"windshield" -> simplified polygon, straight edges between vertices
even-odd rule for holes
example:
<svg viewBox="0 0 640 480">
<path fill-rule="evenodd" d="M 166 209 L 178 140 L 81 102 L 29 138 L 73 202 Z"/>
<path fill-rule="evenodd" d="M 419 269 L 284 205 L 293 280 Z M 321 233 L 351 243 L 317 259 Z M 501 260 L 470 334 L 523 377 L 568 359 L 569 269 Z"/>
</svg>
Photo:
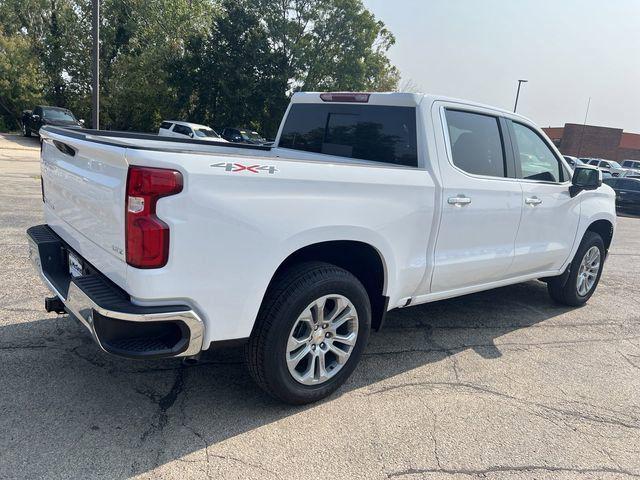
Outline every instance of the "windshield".
<svg viewBox="0 0 640 480">
<path fill-rule="evenodd" d="M 617 168 L 621 168 L 621 165 L 618 163 L 614 161 L 608 161 L 612 167 Z"/>
<path fill-rule="evenodd" d="M 50 120 L 73 121 L 75 122 L 76 120 L 73 114 L 69 110 L 57 109 L 43 109 L 43 118 L 46 118 Z"/>
<path fill-rule="evenodd" d="M 241 130 L 240 132 L 243 139 L 245 140 L 249 140 L 260 141 L 264 140 L 257 132 L 253 131 L 249 131 Z"/>
<path fill-rule="evenodd" d="M 209 128 L 201 128 L 199 129 L 195 129 L 195 135 L 202 138 L 205 137 L 220 138 L 220 136 L 213 130 Z"/>
</svg>

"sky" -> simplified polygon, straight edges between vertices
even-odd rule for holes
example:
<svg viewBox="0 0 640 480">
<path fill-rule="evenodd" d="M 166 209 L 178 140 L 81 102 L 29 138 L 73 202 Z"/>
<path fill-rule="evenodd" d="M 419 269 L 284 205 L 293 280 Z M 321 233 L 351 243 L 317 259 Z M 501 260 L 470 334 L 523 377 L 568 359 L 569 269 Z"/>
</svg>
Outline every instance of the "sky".
<svg viewBox="0 0 640 480">
<path fill-rule="evenodd" d="M 397 39 L 389 54 L 391 60 L 399 69 L 402 76 L 401 87 L 411 86 L 408 90 L 468 99 L 511 110 L 514 105 L 518 79 L 527 79 L 521 90 L 517 111 L 543 127 L 584 122 L 589 96 L 591 100 L 587 124 L 622 128 L 626 131 L 640 133 L 640 0 L 364 0 L 365 5 L 384 22 Z"/>
</svg>

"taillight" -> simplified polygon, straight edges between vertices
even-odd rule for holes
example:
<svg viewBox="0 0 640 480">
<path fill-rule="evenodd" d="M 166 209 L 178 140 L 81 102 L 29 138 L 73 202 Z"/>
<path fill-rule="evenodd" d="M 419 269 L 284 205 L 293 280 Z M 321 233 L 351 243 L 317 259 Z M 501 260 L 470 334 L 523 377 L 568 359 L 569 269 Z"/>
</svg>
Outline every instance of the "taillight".
<svg viewBox="0 0 640 480">
<path fill-rule="evenodd" d="M 134 166 L 129 168 L 127 183 L 126 214 L 126 255 L 128 264 L 137 268 L 160 268 L 168 262 L 170 232 L 168 225 L 156 216 L 156 203 L 159 198 L 176 194 L 183 190 L 183 181 L 181 173 L 175 170 Z"/>
</svg>

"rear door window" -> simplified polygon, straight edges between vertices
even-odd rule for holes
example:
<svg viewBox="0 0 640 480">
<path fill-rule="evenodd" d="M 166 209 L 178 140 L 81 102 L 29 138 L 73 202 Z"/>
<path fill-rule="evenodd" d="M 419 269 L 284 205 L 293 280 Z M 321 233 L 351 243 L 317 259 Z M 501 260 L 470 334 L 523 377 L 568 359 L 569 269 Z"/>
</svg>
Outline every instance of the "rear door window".
<svg viewBox="0 0 640 480">
<path fill-rule="evenodd" d="M 418 166 L 417 157 L 416 111 L 414 107 L 364 105 L 327 104 L 292 104 L 280 138 L 279 147 L 297 150 L 413 167 Z"/>
<path fill-rule="evenodd" d="M 483 114 L 447 109 L 446 116 L 453 162 L 456 167 L 470 174 L 495 177 L 506 177 L 505 156 L 498 117 Z"/>
</svg>

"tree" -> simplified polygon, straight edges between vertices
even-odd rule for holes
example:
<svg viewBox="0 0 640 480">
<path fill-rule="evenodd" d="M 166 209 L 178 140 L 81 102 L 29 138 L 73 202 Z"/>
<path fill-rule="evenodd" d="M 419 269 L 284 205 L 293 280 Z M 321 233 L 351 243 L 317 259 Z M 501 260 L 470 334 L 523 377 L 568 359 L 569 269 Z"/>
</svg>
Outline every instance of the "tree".
<svg viewBox="0 0 640 480">
<path fill-rule="evenodd" d="M 394 90 L 397 86 L 399 75 L 397 69 L 391 65 L 386 55 L 389 49 L 395 42 L 393 34 L 364 7 L 361 0 L 260 0 L 261 15 L 265 19 L 274 50 L 280 57 L 280 69 L 287 77 L 291 88 L 297 90 L 367 90 L 371 91 Z"/>
<path fill-rule="evenodd" d="M 398 73 L 385 54 L 396 39 L 358 0 L 222 0 L 207 35 L 192 37 L 186 44 L 185 53 L 171 69 L 171 82 L 177 93 L 177 109 L 183 117 L 215 125 L 246 126 L 259 129 L 268 136 L 274 135 L 292 92 L 296 90 L 393 90 L 397 87 Z"/>
<path fill-rule="evenodd" d="M 31 91 L 38 90 L 38 95 L 24 93 L 15 102 L 22 108 L 32 108 L 34 103 L 43 101 L 60 106 L 68 106 L 82 91 L 82 86 L 77 83 L 80 78 L 76 73 L 82 70 L 82 64 L 90 61 L 82 52 L 90 41 L 83 32 L 83 23 L 86 23 L 86 10 L 81 3 L 70 0 L 6 0 L 0 3 L 0 33 L 13 42 L 19 44 L 20 54 L 14 51 L 14 59 L 23 58 L 22 68 L 18 68 L 8 77 L 1 76 L 0 80 L 11 80 L 25 77 Z"/>
<path fill-rule="evenodd" d="M 101 124 L 109 129 L 153 131 L 162 119 L 170 117 L 196 121 L 217 126 L 248 126 L 273 136 L 290 97 L 295 90 L 395 90 L 399 73 L 388 61 L 387 52 L 396 39 L 363 5 L 361 0 L 101 0 Z M 36 100 L 70 108 L 79 116 L 89 118 L 91 105 L 91 0 L 3 0 L 0 4 L 0 33 L 3 39 L 3 51 L 0 99 L 9 106 L 2 111 L 10 117 L 22 108 L 30 108 Z"/>
<path fill-rule="evenodd" d="M 264 24 L 250 1 L 242 0 L 224 0 L 219 3 L 220 8 L 206 36 L 193 36 L 187 43 L 185 55 L 177 61 L 172 70 L 171 81 L 177 92 L 177 109 L 183 117 L 220 127 L 237 125 L 264 129 L 271 134 L 277 127 L 278 117 L 286 106 L 285 92 L 288 84 L 279 74 Z"/>
<path fill-rule="evenodd" d="M 6 36 L 0 32 L 0 107 L 7 127 L 12 129 L 17 127 L 16 119 L 20 116 L 22 110 L 29 108 L 43 98 L 42 83 L 42 75 L 40 74 L 38 62 L 30 55 L 28 39 L 20 35 Z"/>
</svg>

